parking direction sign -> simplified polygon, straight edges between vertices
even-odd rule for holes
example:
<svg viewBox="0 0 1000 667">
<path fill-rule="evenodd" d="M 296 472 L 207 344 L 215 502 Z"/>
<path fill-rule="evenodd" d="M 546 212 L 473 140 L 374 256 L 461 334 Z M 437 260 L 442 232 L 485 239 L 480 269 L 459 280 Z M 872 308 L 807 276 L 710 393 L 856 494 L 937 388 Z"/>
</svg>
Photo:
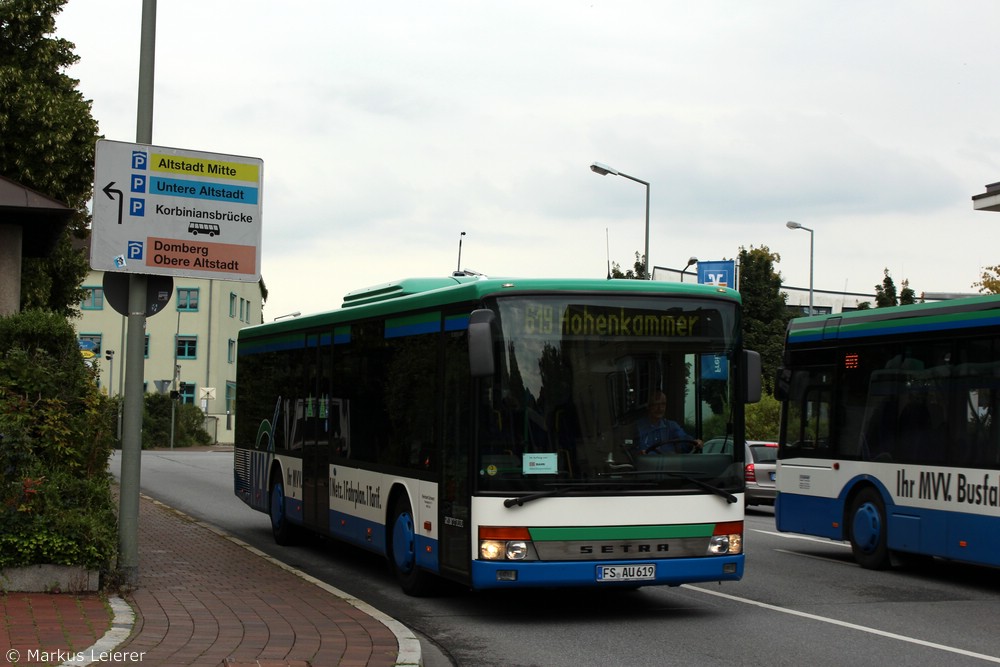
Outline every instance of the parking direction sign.
<svg viewBox="0 0 1000 667">
<path fill-rule="evenodd" d="M 224 155 L 148 145 L 101 140 L 96 145 L 95 178 L 91 248 L 91 269 L 102 271 L 255 282 L 260 279 L 261 211 L 263 162 L 257 158 Z"/>
</svg>

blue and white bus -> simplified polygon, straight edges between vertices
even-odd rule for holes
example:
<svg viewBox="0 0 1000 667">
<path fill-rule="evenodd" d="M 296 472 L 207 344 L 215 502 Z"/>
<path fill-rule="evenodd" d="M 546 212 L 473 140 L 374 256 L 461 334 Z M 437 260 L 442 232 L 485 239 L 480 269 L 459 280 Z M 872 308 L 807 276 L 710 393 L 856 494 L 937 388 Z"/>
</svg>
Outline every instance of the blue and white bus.
<svg viewBox="0 0 1000 667">
<path fill-rule="evenodd" d="M 303 529 L 334 537 L 385 557 L 406 593 L 423 594 L 442 577 L 475 589 L 564 586 L 635 586 L 739 579 L 743 572 L 743 447 L 732 447 L 726 452 L 636 456 L 632 450 L 636 422 L 655 393 L 667 389 L 667 414 L 695 439 L 728 438 L 743 442 L 743 402 L 760 398 L 760 356 L 741 350 L 740 295 L 727 288 L 636 280 L 504 280 L 460 275 L 385 284 L 346 295 L 342 309 L 243 329 L 239 336 L 236 409 L 235 494 L 250 506 L 269 514 L 275 540 L 285 544 Z"/>
<path fill-rule="evenodd" d="M 892 565 L 894 555 L 930 556 L 988 565 L 1000 565 L 1000 418 L 1000 295 L 793 319 L 787 331 L 784 362 L 775 391 L 784 404 L 777 471 L 776 523 L 779 530 L 849 541 L 857 563 L 876 570 Z"/>
</svg>

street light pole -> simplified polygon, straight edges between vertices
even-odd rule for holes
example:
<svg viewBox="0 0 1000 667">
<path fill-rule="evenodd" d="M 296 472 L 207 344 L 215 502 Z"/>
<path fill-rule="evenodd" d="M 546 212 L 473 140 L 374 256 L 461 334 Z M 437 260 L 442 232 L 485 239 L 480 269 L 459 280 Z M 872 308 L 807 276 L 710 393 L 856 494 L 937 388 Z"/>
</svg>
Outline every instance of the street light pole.
<svg viewBox="0 0 1000 667">
<path fill-rule="evenodd" d="M 680 282 L 684 282 L 684 276 L 687 268 L 695 264 L 699 261 L 697 257 L 691 256 L 687 262 L 686 266 L 682 269 Z"/>
<path fill-rule="evenodd" d="M 462 239 L 467 234 L 463 230 L 460 235 L 458 250 L 458 262 L 456 270 L 456 274 L 461 274 L 462 271 L 461 266 L 462 241 Z"/>
<path fill-rule="evenodd" d="M 799 222 L 788 221 L 786 227 L 793 230 L 800 229 L 809 232 L 810 236 L 809 279 L 809 315 L 814 315 L 813 298 L 814 292 L 813 285 L 814 263 L 814 230 L 803 226 Z"/>
<path fill-rule="evenodd" d="M 644 185 L 646 189 L 645 212 L 645 242 L 644 271 L 647 279 L 651 280 L 649 250 L 649 238 L 650 230 L 649 223 L 650 201 L 650 183 L 619 171 L 609 166 L 595 161 L 590 167 L 592 171 L 602 176 L 610 174 L 622 177 Z"/>
</svg>

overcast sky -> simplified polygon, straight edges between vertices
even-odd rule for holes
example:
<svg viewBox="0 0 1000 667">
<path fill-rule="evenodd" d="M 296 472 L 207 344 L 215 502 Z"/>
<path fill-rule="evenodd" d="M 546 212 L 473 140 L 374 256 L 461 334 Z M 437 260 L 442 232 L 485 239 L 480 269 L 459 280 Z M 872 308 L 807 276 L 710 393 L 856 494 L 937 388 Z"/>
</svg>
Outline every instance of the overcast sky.
<svg viewBox="0 0 1000 667">
<path fill-rule="evenodd" d="M 171 0 L 158 3 L 153 145 L 261 158 L 264 162 L 262 273 L 270 293 L 264 317 L 337 308 L 348 291 L 405 277 L 446 275 L 456 269 L 462 231 L 461 266 L 493 276 L 605 277 L 609 258 L 628 269 L 644 246 L 645 187 L 628 179 L 590 172 L 595 160 L 650 183 L 650 262 L 657 267 L 682 268 L 692 255 L 704 260 L 735 258 L 741 248 L 766 246 L 781 256 L 778 268 L 787 286 L 809 286 L 809 233 L 785 228 L 789 219 L 815 230 L 815 288 L 871 293 L 887 267 L 898 287 L 906 278 L 918 292 L 971 292 L 984 266 L 1000 265 L 1000 214 L 974 211 L 971 197 L 1000 179 L 1000 4 L 995 0 L 681 1 L 382 1 Z M 74 43 L 80 62 L 71 69 L 106 139 L 135 142 L 141 5 L 140 0 L 71 0 L 57 20 L 57 35 Z"/>
</svg>

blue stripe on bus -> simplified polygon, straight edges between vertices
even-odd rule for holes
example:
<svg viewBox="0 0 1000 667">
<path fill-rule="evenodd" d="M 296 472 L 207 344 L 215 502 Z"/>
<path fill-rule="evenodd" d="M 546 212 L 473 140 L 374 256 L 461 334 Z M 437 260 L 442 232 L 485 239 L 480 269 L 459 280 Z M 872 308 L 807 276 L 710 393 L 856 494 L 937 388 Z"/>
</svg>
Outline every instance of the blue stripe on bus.
<svg viewBox="0 0 1000 667">
<path fill-rule="evenodd" d="M 732 556 L 710 556 L 694 558 L 654 559 L 647 561 L 554 561 L 550 562 L 534 561 L 493 561 L 473 560 L 472 565 L 472 588 L 479 589 L 516 588 L 527 586 L 541 586 L 566 587 L 604 585 L 611 587 L 633 587 L 637 585 L 678 585 L 686 583 L 738 580 L 742 577 L 744 566 L 744 555 Z M 601 565 L 636 565 L 640 563 L 656 563 L 656 580 L 640 582 L 597 583 L 597 568 Z M 516 572 L 516 580 L 498 580 L 498 571 Z M 733 572 L 724 571 L 727 565 L 733 568 Z"/>
<path fill-rule="evenodd" d="M 425 322 L 413 323 L 390 327 L 387 325 L 385 331 L 385 339 L 441 332 L 441 326 L 439 321 L 433 322 Z"/>
<path fill-rule="evenodd" d="M 841 499 L 809 496 L 780 492 L 775 501 L 775 516 L 777 529 L 782 532 L 794 532 L 839 540 L 845 539 L 842 526 L 844 515 L 844 503 Z"/>
<path fill-rule="evenodd" d="M 387 556 L 386 527 L 380 523 L 335 510 L 329 510 L 329 531 L 337 538 L 365 549 Z M 438 560 L 439 556 L 439 544 L 437 540 L 421 535 L 416 535 L 417 562 L 419 566 L 435 573 L 439 572 Z"/>
<path fill-rule="evenodd" d="M 1000 315 L 994 314 L 983 315 L 976 313 L 969 313 L 967 317 L 957 317 L 953 316 L 946 320 L 935 318 L 908 320 L 904 323 L 891 320 L 879 323 L 859 323 L 843 322 L 838 328 L 836 338 L 843 340 L 893 335 L 921 333 L 925 332 L 955 330 L 978 327 L 987 327 L 1000 325 Z M 789 335 L 789 342 L 795 344 L 825 340 L 824 329 L 817 327 L 798 331 L 792 330 Z"/>
<path fill-rule="evenodd" d="M 238 356 L 242 357 L 250 355 L 286 350 L 305 349 L 305 336 L 297 336 L 292 339 L 287 339 L 271 340 L 266 342 L 250 341 L 241 341 L 238 348 Z"/>
<path fill-rule="evenodd" d="M 1000 564 L 997 555 L 1000 551 L 1000 517 L 899 505 L 893 502 L 884 489 L 881 493 L 886 511 L 888 545 L 891 550 L 918 553 L 950 559 L 994 566 Z M 854 484 L 847 484 L 838 498 L 823 498 L 783 492 L 778 494 L 775 507 L 776 525 L 779 531 L 812 535 L 837 540 L 844 540 L 849 538 L 845 526 L 846 500 Z"/>
<path fill-rule="evenodd" d="M 468 329 L 469 317 L 468 315 L 464 315 L 460 316 L 450 316 L 445 319 L 444 331 L 448 332 L 455 331 L 462 331 Z"/>
</svg>

